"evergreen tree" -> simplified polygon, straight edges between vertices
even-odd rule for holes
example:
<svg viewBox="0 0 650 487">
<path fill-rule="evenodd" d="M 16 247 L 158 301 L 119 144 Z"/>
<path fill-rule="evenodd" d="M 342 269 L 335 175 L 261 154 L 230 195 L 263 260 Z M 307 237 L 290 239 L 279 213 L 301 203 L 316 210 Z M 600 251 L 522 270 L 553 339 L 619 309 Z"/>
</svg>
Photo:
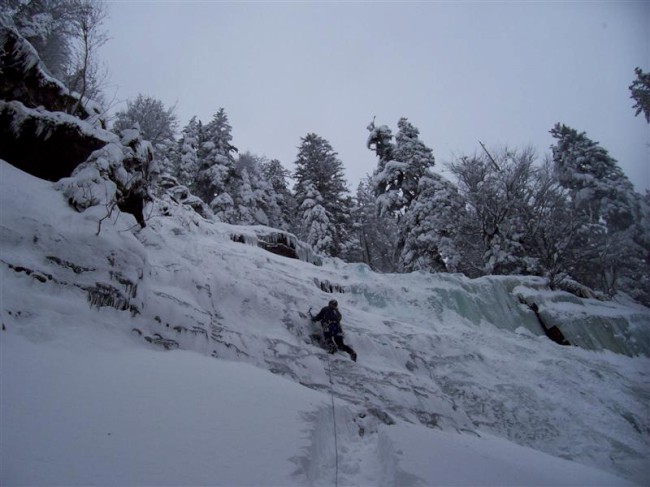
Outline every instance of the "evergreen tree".
<svg viewBox="0 0 650 487">
<path fill-rule="evenodd" d="M 304 193 L 299 207 L 299 211 L 302 217 L 301 222 L 300 234 L 305 242 L 309 244 L 316 252 L 331 255 L 335 245 L 334 238 L 333 227 L 330 216 L 324 206 L 324 201 L 314 184 L 310 182 L 306 182 L 304 186 Z"/>
<path fill-rule="evenodd" d="M 289 189 L 287 179 L 290 175 L 290 172 L 284 168 L 279 160 L 273 159 L 274 160 L 262 163 L 262 172 L 264 180 L 268 182 L 272 189 L 271 194 L 275 201 L 274 208 L 277 208 L 277 213 L 273 213 L 269 214 L 270 226 L 284 230 L 290 231 L 294 231 L 295 222 L 296 206 L 295 199 Z"/>
<path fill-rule="evenodd" d="M 401 118 L 398 123 L 398 130 L 395 147 L 393 154 L 394 159 L 406 163 L 406 169 L 401 176 L 401 184 L 400 188 L 408 205 L 418 196 L 418 191 L 420 179 L 435 165 L 435 159 L 433 155 L 433 151 L 422 142 L 419 138 L 419 130 L 415 127 L 405 118 Z"/>
<path fill-rule="evenodd" d="M 237 188 L 237 194 L 233 195 L 237 214 L 233 223 L 248 225 L 260 224 L 267 225 L 269 220 L 259 207 L 259 205 L 251 183 L 251 179 L 249 175 L 248 170 L 244 168 L 238 174 L 239 184 Z"/>
<path fill-rule="evenodd" d="M 231 194 L 236 184 L 235 160 L 234 155 L 238 150 L 231 144 L 232 140 L 231 128 L 225 111 L 222 107 L 214 116 L 213 120 L 205 126 L 203 133 L 204 137 L 200 145 L 198 153 L 200 162 L 199 170 L 195 186 L 197 195 L 205 201 L 222 221 L 234 223 L 237 218 L 235 203 Z"/>
<path fill-rule="evenodd" d="M 202 125 L 195 115 L 183 129 L 181 137 L 178 143 L 178 147 L 179 161 L 176 176 L 178 179 L 179 183 L 193 190 L 194 188 L 200 165 L 198 153 L 200 144 L 202 137 Z"/>
<path fill-rule="evenodd" d="M 631 98 L 635 101 L 635 105 L 633 107 L 636 111 L 635 116 L 637 116 L 643 112 L 647 122 L 650 123 L 650 73 L 644 73 L 638 66 L 635 69 L 636 78 L 629 87 L 631 94 Z"/>
<path fill-rule="evenodd" d="M 553 159 L 559 182 L 569 190 L 576 209 L 592 224 L 599 224 L 602 220 L 608 228 L 621 230 L 627 228 L 634 222 L 633 197 L 633 186 L 618 165 L 617 161 L 608 154 L 607 150 L 588 138 L 584 132 L 578 133 L 575 129 L 557 123 L 550 132 L 557 141 L 552 147 Z"/>
<path fill-rule="evenodd" d="M 419 187 L 414 191 L 417 195 L 404 215 L 402 224 L 404 241 L 401 245 L 401 253 L 399 263 L 400 270 L 406 272 L 418 270 L 425 270 L 435 272 L 458 272 L 462 260 L 462 256 L 458 248 L 458 222 L 462 219 L 465 203 L 456 186 L 440 175 L 430 173 L 424 175 L 419 182 Z"/>
<path fill-rule="evenodd" d="M 376 154 L 379 160 L 378 165 L 378 172 L 384 171 L 386 162 L 387 162 L 393 159 L 393 155 L 394 145 L 392 141 L 393 137 L 392 132 L 388 126 L 384 125 L 377 127 L 374 120 L 368 125 L 367 129 L 370 133 L 368 137 L 366 145 L 368 149 L 375 151 Z"/>
<path fill-rule="evenodd" d="M 370 132 L 366 145 L 370 150 L 374 150 L 378 158 L 378 168 L 373 172 L 372 186 L 377 200 L 378 210 L 382 215 L 391 214 L 397 217 L 402 209 L 406 207 L 408 203 L 401 193 L 401 185 L 406 165 L 402 162 L 393 160 L 394 145 L 392 132 L 389 127 L 383 125 L 376 128 L 374 121 L 367 127 Z"/>
<path fill-rule="evenodd" d="M 337 256 L 343 260 L 349 262 L 355 259 L 358 254 L 359 246 L 359 242 L 357 234 L 354 230 L 353 214 L 355 210 L 355 200 L 348 194 L 342 196 L 339 206 L 334 214 L 335 220 L 336 240 L 338 243 L 339 247 Z"/>
<path fill-rule="evenodd" d="M 281 211 L 277 204 L 277 199 L 274 188 L 265 178 L 263 170 L 265 159 L 247 152 L 239 156 L 236 166 L 236 185 L 233 195 L 238 211 L 237 223 L 244 224 L 259 224 L 276 227 L 279 219 Z"/>
<path fill-rule="evenodd" d="M 435 163 L 432 150 L 419 139 L 419 130 L 405 118 L 401 118 L 398 123 L 398 132 L 393 143 L 391 130 L 385 126 L 376 127 L 374 122 L 367 128 L 371 131 L 366 145 L 377 153 L 379 158 L 378 167 L 373 176 L 373 186 L 380 215 L 393 216 L 396 220 L 398 237 L 396 250 L 398 269 L 405 271 L 420 269 L 439 271 L 446 269 L 446 264 L 438 244 L 452 248 L 441 240 L 444 231 L 436 235 L 432 226 L 425 229 L 421 225 L 440 225 L 443 219 L 427 218 L 425 213 L 433 208 L 438 197 L 435 192 L 446 190 L 439 177 L 430 172 Z M 442 212 L 443 208 L 438 202 L 438 207 Z M 452 268 L 456 264 L 449 261 Z M 421 184 L 424 177 L 426 182 Z"/>
<path fill-rule="evenodd" d="M 617 291 L 619 278 L 637 272 L 642 267 L 647 251 L 637 236 L 643 233 L 637 228 L 640 218 L 639 199 L 635 194 L 632 185 L 613 158 L 597 143 L 589 139 L 586 134 L 561 124 L 556 124 L 550 132 L 557 141 L 552 147 L 554 165 L 560 184 L 568 190 L 572 209 L 579 220 L 578 236 L 574 244 L 579 249 L 581 258 L 573 270 L 574 277 L 584 284 L 612 295 Z"/>
<path fill-rule="evenodd" d="M 295 192 L 298 209 L 298 221 L 303 222 L 299 226 L 299 237 L 304 239 L 309 238 L 305 231 L 312 232 L 311 226 L 306 226 L 303 221 L 315 218 L 305 213 L 315 211 L 309 206 L 304 205 L 305 200 L 316 200 L 322 206 L 325 211 L 318 221 L 324 223 L 326 217 L 329 228 L 327 232 L 329 239 L 323 240 L 327 245 L 322 244 L 318 246 L 328 255 L 335 257 L 342 257 L 348 235 L 348 228 L 350 224 L 350 201 L 347 197 L 348 192 L 343 174 L 343 166 L 328 141 L 313 133 L 308 133 L 301 141 L 296 162 L 297 167 L 294 176 L 296 180 Z M 315 199 L 314 190 L 321 200 Z"/>
<path fill-rule="evenodd" d="M 419 131 L 405 118 L 401 118 L 398 123 L 398 132 L 393 145 L 391 130 L 385 126 L 375 127 L 374 122 L 368 127 L 371 133 L 366 146 L 376 151 L 379 158 L 378 167 L 374 174 L 373 180 L 380 210 L 398 215 L 405 211 L 416 197 L 420 178 L 436 163 L 431 150 L 419 138 Z"/>
</svg>

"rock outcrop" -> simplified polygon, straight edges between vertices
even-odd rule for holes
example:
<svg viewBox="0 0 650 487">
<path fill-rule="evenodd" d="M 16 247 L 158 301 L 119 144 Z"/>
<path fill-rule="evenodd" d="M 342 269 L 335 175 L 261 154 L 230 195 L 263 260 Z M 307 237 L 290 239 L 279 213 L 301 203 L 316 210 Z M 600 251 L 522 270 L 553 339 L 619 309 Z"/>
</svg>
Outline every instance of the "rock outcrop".
<svg viewBox="0 0 650 487">
<path fill-rule="evenodd" d="M 89 157 L 91 153 L 107 144 L 114 136 L 106 131 L 99 106 L 91 101 L 83 99 L 77 94 L 69 91 L 61 82 L 50 75 L 33 46 L 15 30 L 0 24 L 0 157 L 15 166 L 39 178 L 56 181 L 63 177 L 70 176 L 75 168 Z"/>
</svg>

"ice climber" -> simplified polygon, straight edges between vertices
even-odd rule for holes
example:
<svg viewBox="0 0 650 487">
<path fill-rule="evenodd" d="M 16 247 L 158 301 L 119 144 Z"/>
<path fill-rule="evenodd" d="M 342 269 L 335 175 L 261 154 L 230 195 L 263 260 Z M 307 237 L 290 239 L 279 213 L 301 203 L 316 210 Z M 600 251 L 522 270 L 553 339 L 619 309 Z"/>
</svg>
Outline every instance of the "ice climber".
<svg viewBox="0 0 650 487">
<path fill-rule="evenodd" d="M 325 342 L 329 347 L 329 353 L 333 354 L 339 349 L 348 353 L 353 361 L 357 361 L 357 355 L 355 351 L 344 343 L 343 338 L 343 333 L 340 322 L 343 317 L 338 309 L 338 302 L 333 299 L 329 301 L 328 306 L 323 307 L 317 315 L 311 317 L 311 321 L 320 321 L 322 328 Z"/>
</svg>

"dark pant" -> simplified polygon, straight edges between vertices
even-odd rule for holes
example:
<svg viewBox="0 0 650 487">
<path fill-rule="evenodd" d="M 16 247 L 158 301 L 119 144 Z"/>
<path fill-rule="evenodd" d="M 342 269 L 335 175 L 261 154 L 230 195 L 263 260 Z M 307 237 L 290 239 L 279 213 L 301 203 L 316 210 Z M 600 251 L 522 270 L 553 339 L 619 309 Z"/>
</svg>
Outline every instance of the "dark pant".
<svg viewBox="0 0 650 487">
<path fill-rule="evenodd" d="M 342 336 L 338 335 L 338 336 L 331 337 L 338 349 L 346 352 L 351 355 L 355 354 L 354 350 L 345 344 L 344 344 Z"/>
</svg>

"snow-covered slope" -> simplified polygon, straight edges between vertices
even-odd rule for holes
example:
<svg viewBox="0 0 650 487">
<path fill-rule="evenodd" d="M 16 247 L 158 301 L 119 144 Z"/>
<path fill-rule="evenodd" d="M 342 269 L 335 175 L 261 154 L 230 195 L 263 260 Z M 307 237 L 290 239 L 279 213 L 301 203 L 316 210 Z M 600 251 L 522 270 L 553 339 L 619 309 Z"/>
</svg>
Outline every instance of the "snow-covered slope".
<svg viewBox="0 0 650 487">
<path fill-rule="evenodd" d="M 594 315 L 618 320 L 628 336 L 610 338 L 631 354 L 646 347 L 650 315 L 645 308 L 574 300 L 542 291 L 533 279 L 469 279 L 452 275 L 377 275 L 364 266 L 326 260 L 323 267 L 285 258 L 231 240 L 232 226 L 210 223 L 178 207 L 152 214 L 147 228 L 135 231 L 132 217 L 125 215 L 97 227 L 106 210 L 97 207 L 76 214 L 52 185 L 29 176 L 2 162 L 0 168 L 0 262 L 2 331 L 0 474 L 3 484 L 105 484 L 318 485 L 551 484 L 625 485 L 626 480 L 648 484 L 650 453 L 648 359 L 556 345 L 541 334 L 535 315 L 516 297 L 534 298 L 544 312 L 565 322 Z M 309 307 L 321 307 L 334 295 L 341 305 L 347 341 L 359 352 L 359 363 L 324 353 L 310 336 L 319 332 L 304 316 Z"/>
</svg>

